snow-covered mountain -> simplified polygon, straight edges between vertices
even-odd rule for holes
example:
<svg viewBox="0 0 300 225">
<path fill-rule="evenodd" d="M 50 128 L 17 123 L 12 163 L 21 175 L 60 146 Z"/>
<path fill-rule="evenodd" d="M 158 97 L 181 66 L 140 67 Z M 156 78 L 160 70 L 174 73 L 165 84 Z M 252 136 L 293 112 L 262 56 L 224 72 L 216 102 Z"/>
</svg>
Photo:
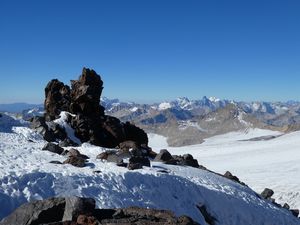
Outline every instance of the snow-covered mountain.
<svg viewBox="0 0 300 225">
<path fill-rule="evenodd" d="M 105 97 L 101 98 L 101 104 L 105 107 L 108 112 L 113 111 L 117 111 L 123 109 L 130 109 L 143 107 L 148 106 L 146 108 L 150 110 L 160 110 L 160 111 L 172 108 L 179 110 L 185 110 L 194 111 L 198 110 L 202 112 L 211 112 L 224 107 L 229 104 L 235 104 L 246 112 L 255 114 L 263 114 L 280 115 L 292 110 L 298 112 L 300 109 L 300 102 L 295 101 L 279 102 L 258 102 L 260 101 L 252 102 L 239 102 L 231 100 L 222 100 L 218 98 L 214 97 L 208 97 L 204 96 L 201 100 L 191 100 L 186 97 L 180 97 L 174 100 L 170 101 L 164 101 L 159 103 L 149 104 L 139 104 L 132 102 L 122 102 L 117 99 L 109 99 Z"/>
<path fill-rule="evenodd" d="M 252 127 L 279 130 L 288 132 L 300 129 L 300 103 L 295 101 L 281 102 L 239 102 L 228 100 L 222 100 L 215 97 L 208 97 L 204 96 L 201 100 L 191 100 L 186 97 L 178 98 L 174 100 L 151 104 L 140 104 L 132 102 L 123 102 L 118 99 L 110 99 L 105 97 L 101 97 L 101 104 L 106 110 L 106 114 L 119 118 L 122 122 L 130 121 L 146 130 L 147 132 L 151 132 L 163 135 L 168 137 L 168 143 L 173 146 L 181 146 L 202 143 L 204 139 L 215 135 L 238 130 L 246 130 Z M 43 114 L 43 107 L 34 107 L 27 110 L 23 110 L 22 115 L 25 120 L 33 116 Z"/>
<path fill-rule="evenodd" d="M 160 162 L 151 162 L 151 167 L 144 167 L 138 170 L 130 171 L 126 168 L 95 158 L 98 154 L 108 150 L 103 148 L 84 143 L 77 147 L 72 147 L 89 157 L 85 167 L 81 168 L 66 164 L 55 164 L 50 162 L 64 161 L 66 156 L 42 150 L 46 142 L 34 131 L 21 121 L 1 114 L 0 121 L 2 126 L 11 128 L 0 132 L 0 203 L 1 207 L 0 218 L 3 218 L 24 202 L 56 196 L 81 196 L 94 198 L 98 208 L 114 208 L 130 206 L 137 206 L 172 210 L 177 215 L 188 215 L 200 224 L 209 224 L 197 206 L 205 204 L 206 212 L 213 220 L 215 225 L 255 225 L 265 224 L 280 225 L 284 224 L 295 225 L 300 224 L 299 219 L 293 216 L 291 212 L 272 203 L 268 200 L 263 199 L 256 193 L 248 187 L 233 181 L 207 170 L 183 166 L 168 165 Z M 165 147 L 150 136 L 150 145 Z M 179 148 L 171 148 L 172 153 L 176 151 L 182 154 L 183 150 Z M 199 154 L 201 158 L 201 152 L 206 152 L 203 148 Z M 63 118 L 57 122 L 62 123 Z M 217 137 L 215 143 L 219 143 Z"/>
<path fill-rule="evenodd" d="M 226 105 L 231 102 L 227 100 L 221 100 L 214 97 L 209 97 L 208 99 L 205 95 L 202 99 L 198 100 L 191 100 L 186 97 L 180 97 L 174 100 L 170 101 L 164 101 L 159 103 L 149 104 L 139 104 L 132 102 L 121 102 L 120 100 L 116 99 L 109 99 L 105 97 L 101 98 L 101 104 L 105 107 L 108 112 L 115 111 L 122 109 L 131 109 L 135 107 L 139 108 L 139 107 L 143 106 L 147 106 L 147 109 L 152 110 L 156 110 L 161 111 L 172 108 L 174 109 L 181 110 L 187 110 L 191 111 L 196 110 L 206 111 L 207 112 L 218 109 L 218 108 L 226 106 Z"/>
<path fill-rule="evenodd" d="M 300 129 L 300 103 L 295 101 L 281 102 L 239 102 L 228 100 L 222 100 L 215 97 L 208 97 L 204 96 L 201 100 L 191 100 L 185 97 L 178 98 L 172 101 L 165 101 L 160 103 L 150 104 L 141 104 L 121 102 L 117 99 L 111 100 L 103 98 L 101 104 L 105 105 L 107 113 L 117 117 L 124 121 L 132 121 L 147 131 L 157 133 L 168 137 L 168 143 L 174 146 L 178 146 L 202 143 L 204 138 L 232 131 L 242 130 L 246 130 L 252 127 L 279 130 L 291 131 Z"/>
</svg>

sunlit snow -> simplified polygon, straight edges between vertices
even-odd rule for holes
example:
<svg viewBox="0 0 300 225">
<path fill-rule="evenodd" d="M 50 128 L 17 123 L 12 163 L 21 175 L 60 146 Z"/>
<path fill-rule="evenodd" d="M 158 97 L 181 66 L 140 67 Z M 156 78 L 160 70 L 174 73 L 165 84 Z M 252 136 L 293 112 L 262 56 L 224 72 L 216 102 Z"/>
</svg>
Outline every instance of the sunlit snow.
<svg viewBox="0 0 300 225">
<path fill-rule="evenodd" d="M 184 214 L 192 217 L 200 223 L 205 224 L 204 219 L 196 207 L 197 204 L 204 204 L 211 215 L 217 218 L 216 225 L 239 225 L 268 224 L 277 225 L 286 224 L 293 225 L 299 224 L 299 220 L 291 215 L 290 211 L 279 208 L 268 202 L 257 197 L 256 193 L 246 187 L 210 172 L 196 168 L 167 165 L 153 161 L 151 167 L 133 171 L 96 159 L 97 155 L 106 149 L 85 143 L 76 149 L 90 157 L 87 166 L 83 168 L 78 168 L 68 164 L 60 165 L 48 163 L 53 160 L 61 161 L 66 160 L 64 156 L 41 150 L 45 142 L 40 136 L 28 128 L 24 127 L 12 127 L 11 132 L 0 132 L 0 218 L 6 216 L 22 203 L 38 199 L 43 199 L 54 196 L 68 196 L 73 195 L 91 197 L 95 199 L 98 207 L 103 208 L 110 208 L 130 206 L 138 206 L 173 210 L 178 216 Z M 223 140 L 230 140 L 227 146 L 222 150 L 219 144 L 225 142 L 216 137 L 215 142 L 213 139 L 204 144 L 212 147 L 205 152 L 212 150 L 211 154 L 215 153 L 218 146 L 220 152 L 227 151 L 232 155 L 236 149 L 228 151 L 243 135 L 234 140 L 229 134 L 229 137 L 223 136 Z M 210 154 L 196 154 L 202 164 L 212 167 L 209 162 Z M 163 142 L 165 138 L 155 135 L 149 135 L 152 140 Z M 205 147 L 201 150 L 191 147 L 188 152 L 193 154 L 202 152 Z M 179 151 L 184 152 L 184 148 L 172 148 L 173 152 Z M 225 161 L 221 160 L 223 165 L 230 164 L 230 160 Z M 244 141 L 240 146 L 246 145 Z M 202 161 L 202 157 L 207 160 Z"/>
</svg>

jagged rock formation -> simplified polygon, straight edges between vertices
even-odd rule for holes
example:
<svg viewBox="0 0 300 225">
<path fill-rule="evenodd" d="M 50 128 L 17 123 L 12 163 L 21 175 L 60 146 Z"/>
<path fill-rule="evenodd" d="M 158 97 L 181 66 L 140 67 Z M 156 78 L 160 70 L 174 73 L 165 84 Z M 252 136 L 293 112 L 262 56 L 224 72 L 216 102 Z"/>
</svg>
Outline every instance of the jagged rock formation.
<svg viewBox="0 0 300 225">
<path fill-rule="evenodd" d="M 45 96 L 46 98 L 44 103 L 45 109 L 45 120 L 50 122 L 58 118 L 63 110 L 75 115 L 68 118 L 71 127 L 75 130 L 75 134 L 83 143 L 88 141 L 93 144 L 104 147 L 116 147 L 122 142 L 129 140 L 134 141 L 139 145 L 143 144 L 148 145 L 148 139 L 147 135 L 143 130 L 128 122 L 123 123 L 115 117 L 105 115 L 104 111 L 105 109 L 100 104 L 100 99 L 103 88 L 103 82 L 98 74 L 93 70 L 84 68 L 78 80 L 71 80 L 71 88 L 63 83 L 56 79 L 51 80 L 47 85 L 45 89 Z M 39 129 L 43 132 L 43 136 L 47 137 L 48 141 L 53 141 L 53 139 L 59 139 L 57 136 L 48 134 L 50 129 L 45 126 L 45 123 L 41 123 L 40 126 L 34 126 L 34 128 Z M 61 140 L 66 142 L 63 138 Z"/>
<path fill-rule="evenodd" d="M 67 198 L 52 198 L 44 200 L 27 203 L 19 207 L 10 215 L 0 222 L 0 225 L 35 225 L 39 224 L 64 225 L 98 225 L 120 224 L 127 225 L 134 224 L 139 225 L 148 224 L 157 225 L 162 224 L 185 225 L 197 225 L 197 223 L 187 216 L 176 217 L 171 211 L 163 210 L 147 209 L 136 207 L 132 207 L 120 209 L 95 209 L 95 200 L 89 198 L 69 197 Z"/>
<path fill-rule="evenodd" d="M 64 85 L 63 83 L 56 79 L 52 79 L 47 85 L 45 89 L 45 100 L 44 105 L 46 113 L 45 116 L 47 121 L 50 121 L 56 119 L 58 115 L 59 115 L 61 111 L 67 111 L 69 110 L 70 100 L 70 89 L 68 85 Z"/>
</svg>

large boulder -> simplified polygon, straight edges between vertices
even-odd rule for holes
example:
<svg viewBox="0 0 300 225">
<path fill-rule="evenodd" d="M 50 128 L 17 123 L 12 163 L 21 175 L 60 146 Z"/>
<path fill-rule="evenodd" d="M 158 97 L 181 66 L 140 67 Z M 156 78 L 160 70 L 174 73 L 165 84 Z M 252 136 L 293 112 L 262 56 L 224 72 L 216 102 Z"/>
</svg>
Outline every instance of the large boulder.
<svg viewBox="0 0 300 225">
<path fill-rule="evenodd" d="M 82 74 L 80 75 L 78 80 L 71 80 L 71 88 L 56 79 L 50 81 L 45 88 L 45 115 L 46 121 L 50 122 L 59 117 L 60 113 L 63 111 L 67 111 L 74 114 L 68 122 L 75 132 L 75 136 L 80 139 L 81 142 L 89 142 L 95 145 L 111 148 L 118 146 L 121 143 L 125 141 L 133 141 L 140 145 L 148 145 L 148 139 L 147 135 L 143 130 L 128 122 L 123 123 L 117 118 L 105 115 L 104 111 L 105 109 L 100 104 L 100 99 L 103 88 L 103 82 L 100 76 L 93 70 L 83 68 Z M 39 126 L 45 134 L 44 137 L 49 137 L 47 130 L 52 130 L 54 138 L 62 141 L 66 139 L 66 135 L 56 127 L 49 129 L 46 128 L 43 122 L 43 126 Z M 50 136 L 47 141 L 53 141 Z"/>
<path fill-rule="evenodd" d="M 293 215 L 293 216 L 298 217 L 299 215 L 299 209 L 292 209 L 290 210 Z"/>
<path fill-rule="evenodd" d="M 42 149 L 42 150 L 46 150 L 52 152 L 52 153 L 61 154 L 63 153 L 64 149 L 56 144 L 50 142 L 46 144 L 45 145 Z"/>
<path fill-rule="evenodd" d="M 70 164 L 76 167 L 85 167 L 86 165 L 86 159 L 79 156 L 76 156 L 72 155 L 68 157 L 63 163 L 64 164 Z"/>
<path fill-rule="evenodd" d="M 170 154 L 168 150 L 164 149 L 160 150 L 160 153 L 156 155 L 155 159 L 154 157 L 154 161 L 165 162 L 167 162 L 173 159 L 172 155 Z"/>
<path fill-rule="evenodd" d="M 28 203 L 25 204 L 16 209 L 14 212 L 0 222 L 0 225 L 24 225 L 45 224 L 62 220 L 64 214 L 65 202 L 65 198 L 50 198 L 50 199 Z"/>
<path fill-rule="evenodd" d="M 66 202 L 63 216 L 62 221 L 73 221 L 81 214 L 85 214 L 91 212 L 95 209 L 96 204 L 94 199 L 90 198 L 82 198 L 78 197 L 74 196 L 76 197 L 70 197 L 65 199 L 65 203 Z"/>
<path fill-rule="evenodd" d="M 199 167 L 198 161 L 196 159 L 195 160 L 191 154 L 184 154 L 184 155 L 179 157 L 179 163 L 177 164 L 182 165 L 189 166 L 197 168 Z"/>
<path fill-rule="evenodd" d="M 149 161 L 148 157 L 136 156 L 134 156 L 129 159 L 128 169 L 132 170 L 136 169 L 140 169 L 144 166 L 150 167 L 150 159 Z"/>
<path fill-rule="evenodd" d="M 148 137 L 144 130 L 134 125 L 129 122 L 125 122 L 127 123 L 123 124 L 123 128 L 125 133 L 125 137 L 123 140 L 123 141 L 128 140 L 134 141 L 140 145 L 148 145 Z"/>
<path fill-rule="evenodd" d="M 105 225 L 120 224 L 127 225 L 131 224 L 142 225 L 147 224 L 158 225 L 163 224 L 186 225 L 197 225 L 197 223 L 187 216 L 176 217 L 172 211 L 152 209 L 148 209 L 137 207 L 133 207 L 117 209 L 95 209 L 95 201 L 90 198 L 69 197 L 65 198 L 53 198 L 27 203 L 21 206 L 10 215 L 1 221 L 0 225 L 47 225 L 92 225 L 101 224 Z"/>
<path fill-rule="evenodd" d="M 262 193 L 261 192 L 261 197 L 265 199 L 269 199 L 273 196 L 274 192 L 272 189 L 267 188 L 266 187 Z"/>
<path fill-rule="evenodd" d="M 49 130 L 47 123 L 46 125 L 45 117 L 38 116 L 34 116 L 36 117 L 31 118 L 30 123 L 31 121 L 30 127 L 35 130 L 40 134 L 41 134 L 46 141 L 50 142 L 55 141 L 55 136 L 53 131 Z"/>
<path fill-rule="evenodd" d="M 226 171 L 224 175 L 222 175 L 226 178 L 236 182 L 242 185 L 247 185 L 245 183 L 240 181 L 238 177 L 233 175 L 230 171 Z"/>
<path fill-rule="evenodd" d="M 46 141 L 51 142 L 58 140 L 63 140 L 67 139 L 67 134 L 64 128 L 59 125 L 60 124 L 55 123 L 52 121 L 46 123 L 45 117 L 40 116 L 36 116 L 32 118 L 31 117 L 30 122 L 31 122 L 30 127 L 36 131 L 43 136 L 43 137 Z"/>
</svg>

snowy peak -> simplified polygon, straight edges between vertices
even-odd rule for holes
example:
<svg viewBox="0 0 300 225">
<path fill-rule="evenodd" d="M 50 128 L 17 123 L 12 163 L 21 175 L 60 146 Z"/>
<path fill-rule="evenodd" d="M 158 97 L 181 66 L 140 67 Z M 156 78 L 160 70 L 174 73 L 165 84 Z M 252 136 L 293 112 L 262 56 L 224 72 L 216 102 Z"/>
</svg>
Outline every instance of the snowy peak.
<svg viewBox="0 0 300 225">
<path fill-rule="evenodd" d="M 209 100 L 212 102 L 217 102 L 222 101 L 218 98 L 214 97 L 209 97 Z"/>
<path fill-rule="evenodd" d="M 214 110 L 218 108 L 226 106 L 229 102 L 230 101 L 225 100 L 221 100 L 215 97 L 211 97 L 207 98 L 205 95 L 201 100 L 190 100 L 189 98 L 185 97 L 180 97 L 173 101 L 165 102 L 159 104 L 159 105 L 163 104 L 164 107 L 159 107 L 160 110 L 164 110 L 170 108 L 174 108 L 182 110 L 187 110 L 191 111 L 193 110 L 197 110 L 201 108 L 203 109 L 204 108 L 209 111 Z"/>
<path fill-rule="evenodd" d="M 130 110 L 128 109 L 132 108 L 134 109 L 137 104 L 136 104 L 132 102 L 122 102 L 118 99 L 110 99 L 106 97 L 101 97 L 100 100 L 100 104 L 105 108 L 107 112 L 113 112 L 125 109 Z M 133 111 L 132 112 L 138 111 L 137 110 L 137 109 Z"/>
<path fill-rule="evenodd" d="M 158 105 L 158 110 L 164 110 L 168 109 L 172 107 L 172 104 L 169 102 L 163 102 Z"/>
</svg>

